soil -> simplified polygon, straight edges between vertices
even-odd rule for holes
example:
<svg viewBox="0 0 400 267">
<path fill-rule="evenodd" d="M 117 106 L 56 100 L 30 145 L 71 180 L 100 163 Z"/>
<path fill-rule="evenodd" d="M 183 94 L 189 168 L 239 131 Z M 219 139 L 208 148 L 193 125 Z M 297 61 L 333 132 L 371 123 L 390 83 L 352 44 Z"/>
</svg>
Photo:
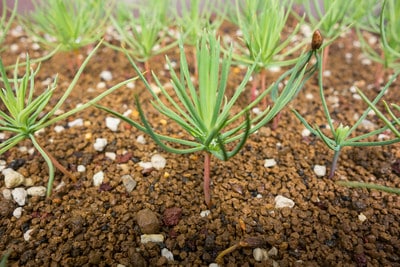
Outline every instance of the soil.
<svg viewBox="0 0 400 267">
<path fill-rule="evenodd" d="M 326 125 L 322 112 L 315 75 L 306 85 L 289 107 L 283 110 L 277 129 L 273 130 L 267 125 L 251 136 L 240 153 L 226 162 L 212 158 L 212 207 L 208 216 L 201 217 L 201 212 L 209 209 L 204 203 L 202 182 L 203 154 L 177 155 L 164 152 L 146 135 L 144 145 L 136 141 L 141 132 L 122 122 L 115 133 L 106 127 L 105 118 L 111 115 L 92 107 L 57 124 L 66 128 L 58 134 L 51 126 L 38 135 L 38 140 L 69 170 L 78 177 L 76 184 L 57 171 L 52 197 L 30 197 L 19 219 L 11 214 L 18 204 L 0 196 L 1 215 L 0 228 L 0 255 L 10 250 L 9 266 L 180 266 L 209 266 L 220 252 L 246 238 L 258 238 L 263 241 L 256 246 L 267 251 L 274 247 L 278 252 L 267 260 L 257 262 L 253 256 L 254 246 L 239 248 L 223 257 L 224 266 L 323 266 L 400 266 L 400 196 L 373 190 L 346 188 L 335 183 L 340 180 L 372 182 L 399 188 L 399 144 L 384 147 L 362 148 L 343 148 L 335 178 L 318 177 L 313 170 L 315 165 L 325 165 L 329 169 L 333 154 L 316 136 L 301 136 L 305 128 L 296 118 L 289 108 L 294 107 L 311 123 Z M 354 98 L 350 88 L 357 84 L 371 99 L 378 91 L 374 86 L 377 64 L 362 65 L 362 52 L 356 44 L 355 34 L 349 33 L 332 43 L 327 68 L 332 75 L 325 78 L 325 93 L 330 97 L 328 101 L 336 121 L 350 125 L 365 108 L 363 102 Z M 94 97 L 104 90 L 96 86 L 102 81 L 99 75 L 102 70 L 110 70 L 114 80 L 105 83 L 109 87 L 136 74 L 124 56 L 103 45 L 86 68 L 75 89 L 63 107 L 64 111 Z M 189 138 L 150 105 L 151 98 L 141 82 L 136 82 L 134 88 L 123 87 L 100 103 L 122 113 L 131 108 L 130 118 L 139 120 L 134 103 L 134 95 L 138 94 L 149 120 L 157 132 Z M 30 154 L 20 147 L 33 148 L 32 143 L 25 141 L 0 157 L 24 176 L 32 179 L 34 185 L 47 185 L 48 174 L 46 164 L 37 152 Z M 42 81 L 59 74 L 58 93 L 62 93 L 72 79 L 74 54 L 60 53 L 42 64 L 36 83 L 38 90 L 44 87 Z M 141 244 L 142 231 L 137 222 L 137 214 L 145 208 L 156 214 L 160 225 L 154 229 L 164 237 L 164 242 Z M 32 40 L 23 36 L 8 36 L 7 45 L 15 43 L 19 46 L 18 54 L 3 49 L 2 56 L 5 65 L 14 63 L 19 52 L 29 51 L 31 58 L 43 55 L 43 50 L 32 50 Z M 160 154 L 168 161 L 164 169 L 144 171 L 139 162 L 147 162 L 156 153 Z M 151 68 L 166 83 L 169 78 L 164 66 L 164 54 L 151 59 Z M 276 209 L 274 199 L 278 194 L 294 200 L 295 205 L 291 208 Z M 233 89 L 244 75 L 245 69 L 233 67 L 228 88 Z M 134 190 L 128 193 L 120 178 L 128 173 L 138 183 Z M 400 99 L 399 82 L 395 82 L 385 98 L 390 103 Z M 93 146 L 96 138 L 105 138 L 109 141 L 104 151 L 96 151 Z M 93 186 L 92 176 L 102 170 L 106 176 L 100 186 Z M 160 255 L 163 247 L 173 253 L 173 262 Z M 79 118 L 83 119 L 84 126 L 68 127 L 67 123 Z M 276 159 L 277 165 L 268 168 L 264 167 L 264 159 Z M 168 52 L 170 58 L 178 63 L 178 52 L 176 48 Z M 247 93 L 235 109 L 239 110 L 250 99 Z M 115 161 L 105 156 L 105 151 L 117 154 Z M 268 84 L 274 81 L 278 74 L 270 72 Z M 77 172 L 77 165 L 85 165 L 86 172 Z M 28 242 L 23 238 L 27 230 L 32 230 Z M 367 118 L 380 126 L 378 119 L 372 115 Z M 335 98 L 339 101 L 334 108 L 330 100 Z M 235 29 L 225 28 L 227 34 L 235 33 Z M 0 179 L 1 191 L 5 188 L 4 179 Z M 88 55 L 86 48 L 78 52 L 84 56 Z M 362 213 L 367 220 L 359 220 Z"/>
</svg>

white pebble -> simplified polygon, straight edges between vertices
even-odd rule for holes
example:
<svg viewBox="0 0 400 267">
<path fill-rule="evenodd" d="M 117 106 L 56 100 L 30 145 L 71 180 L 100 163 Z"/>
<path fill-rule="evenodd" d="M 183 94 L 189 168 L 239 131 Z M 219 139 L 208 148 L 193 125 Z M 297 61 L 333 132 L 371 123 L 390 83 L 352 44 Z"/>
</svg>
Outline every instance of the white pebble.
<svg viewBox="0 0 400 267">
<path fill-rule="evenodd" d="M 137 184 L 137 183 L 133 178 L 131 175 L 123 175 L 121 178 L 123 183 L 125 187 L 127 192 L 129 192 L 129 193 L 133 191 Z"/>
<path fill-rule="evenodd" d="M 140 144 L 145 145 L 146 143 L 146 141 L 143 135 L 139 135 L 136 139 L 136 142 Z"/>
<path fill-rule="evenodd" d="M 364 65 L 371 65 L 372 63 L 372 62 L 369 58 L 365 58 L 361 60 L 361 64 Z"/>
<path fill-rule="evenodd" d="M 367 220 L 367 217 L 362 213 L 361 212 L 358 216 L 358 218 L 361 222 L 365 222 L 363 221 Z"/>
<path fill-rule="evenodd" d="M 314 99 L 314 95 L 310 93 L 307 93 L 305 97 L 306 97 L 306 99 L 310 100 Z"/>
<path fill-rule="evenodd" d="M 212 263 L 208 265 L 210 266 L 208 267 L 219 267 L 221 266 L 216 263 Z"/>
<path fill-rule="evenodd" d="M 264 167 L 267 168 L 275 166 L 277 163 L 275 159 L 265 159 L 264 162 Z"/>
<path fill-rule="evenodd" d="M 112 131 L 116 132 L 118 129 L 118 127 L 121 121 L 120 119 L 112 117 L 107 117 L 106 120 L 106 127 L 108 128 Z"/>
<path fill-rule="evenodd" d="M 100 78 L 104 80 L 105 81 L 111 81 L 113 78 L 112 73 L 110 71 L 106 70 L 102 71 L 100 74 Z"/>
<path fill-rule="evenodd" d="M 386 134 L 380 134 L 379 133 L 378 138 L 379 141 L 386 140 L 390 139 L 390 136 Z"/>
<path fill-rule="evenodd" d="M 76 127 L 83 126 L 83 119 L 79 118 L 77 119 L 76 119 L 70 122 L 68 122 L 68 126 L 71 127 Z"/>
<path fill-rule="evenodd" d="M 362 99 L 360 95 L 358 94 L 354 94 L 353 93 L 352 98 L 356 100 L 361 100 Z"/>
<path fill-rule="evenodd" d="M 37 43 L 33 43 L 31 46 L 32 50 L 39 50 L 41 48 L 39 44 Z"/>
<path fill-rule="evenodd" d="M 269 259 L 268 254 L 266 250 L 266 249 L 259 248 L 255 248 L 254 250 L 253 248 L 253 256 L 255 260 L 259 262 L 264 261 Z"/>
<path fill-rule="evenodd" d="M 362 119 L 361 126 L 365 129 L 370 130 L 374 130 L 376 127 L 376 125 L 372 122 L 370 120 L 364 119 L 363 121 Z"/>
<path fill-rule="evenodd" d="M 57 133 L 59 133 L 65 130 L 65 128 L 63 126 L 59 125 L 58 125 L 54 127 L 54 131 Z"/>
<path fill-rule="evenodd" d="M 159 94 L 161 91 L 161 90 L 158 86 L 158 85 L 151 83 L 153 84 L 150 84 L 151 89 L 155 94 Z"/>
<path fill-rule="evenodd" d="M 23 235 L 25 241 L 29 241 L 31 237 L 31 235 L 30 235 L 33 230 L 34 229 L 28 229 Z"/>
<path fill-rule="evenodd" d="M 210 210 L 203 210 L 205 211 L 201 211 L 200 214 L 201 217 L 206 217 L 211 213 Z"/>
<path fill-rule="evenodd" d="M 268 252 L 268 256 L 277 256 L 278 254 L 278 249 L 276 247 L 272 247 Z"/>
<path fill-rule="evenodd" d="M 261 109 L 257 107 L 256 107 L 252 109 L 252 112 L 256 115 L 258 115 L 262 113 Z"/>
<path fill-rule="evenodd" d="M 16 44 L 11 44 L 10 47 L 10 51 L 13 53 L 18 53 L 19 49 L 19 46 Z"/>
<path fill-rule="evenodd" d="M 5 186 L 8 188 L 13 188 L 18 186 L 24 183 L 25 179 L 25 177 L 21 174 L 17 172 L 11 168 L 7 168 L 2 170 L 2 174 L 4 175 Z"/>
<path fill-rule="evenodd" d="M 331 71 L 330 70 L 327 70 L 323 71 L 323 76 L 326 77 L 330 77 L 331 75 Z"/>
<path fill-rule="evenodd" d="M 311 135 L 311 131 L 306 128 L 304 129 L 303 129 L 301 133 L 302 137 L 307 137 Z"/>
<path fill-rule="evenodd" d="M 23 208 L 21 207 L 16 208 L 13 212 L 13 216 L 17 218 L 17 219 L 21 217 L 22 215 Z"/>
<path fill-rule="evenodd" d="M 161 234 L 144 234 L 142 235 L 141 236 L 141 243 L 144 244 L 148 243 L 149 242 L 158 243 L 162 243 L 164 240 L 164 236 Z"/>
<path fill-rule="evenodd" d="M 280 71 L 281 69 L 281 67 L 277 66 L 273 66 L 267 69 L 271 72 L 274 72 L 275 73 Z"/>
<path fill-rule="evenodd" d="M 18 205 L 21 206 L 25 205 L 27 196 L 27 191 L 23 188 L 19 187 L 12 190 L 11 193 L 15 202 L 17 202 Z"/>
<path fill-rule="evenodd" d="M 106 152 L 105 155 L 106 157 L 114 161 L 116 158 L 116 153 L 112 152 Z"/>
<path fill-rule="evenodd" d="M 326 175 L 326 166 L 322 165 L 315 165 L 313 171 L 314 169 L 314 173 L 319 177 L 322 177 Z"/>
<path fill-rule="evenodd" d="M 174 257 L 172 252 L 166 248 L 163 248 L 161 251 L 161 256 L 165 257 L 167 260 L 172 261 L 174 260 Z"/>
<path fill-rule="evenodd" d="M 145 170 L 149 170 L 153 168 L 153 166 L 151 162 L 142 162 L 142 161 L 138 163 L 140 167 L 144 169 Z"/>
<path fill-rule="evenodd" d="M 104 82 L 99 82 L 96 86 L 97 89 L 102 89 L 106 88 L 106 83 Z"/>
<path fill-rule="evenodd" d="M 151 157 L 151 161 L 152 165 L 155 169 L 160 170 L 164 168 L 166 164 L 166 159 L 162 156 L 160 154 L 156 154 Z"/>
<path fill-rule="evenodd" d="M 4 160 L 0 160 L 0 171 L 2 171 L 6 168 L 7 164 L 8 163 Z"/>
<path fill-rule="evenodd" d="M 294 201 L 281 195 L 277 195 L 275 198 L 275 207 L 276 209 L 288 207 L 291 208 L 293 208 L 295 204 Z"/>
<path fill-rule="evenodd" d="M 135 83 L 134 82 L 130 82 L 126 84 L 126 87 L 130 89 L 134 89 L 135 87 Z"/>
<path fill-rule="evenodd" d="M 58 191 L 66 185 L 64 181 L 60 181 L 62 182 L 60 183 L 56 186 L 55 191 Z"/>
<path fill-rule="evenodd" d="M 83 165 L 78 165 L 77 167 L 77 171 L 80 172 L 85 172 L 86 171 L 86 167 Z"/>
<path fill-rule="evenodd" d="M 47 191 L 46 187 L 42 186 L 33 186 L 35 187 L 31 187 L 27 189 L 27 194 L 31 196 L 45 196 L 46 194 L 46 189 Z"/>
<path fill-rule="evenodd" d="M 107 139 L 103 138 L 96 138 L 96 140 L 94 144 L 94 149 L 97 151 L 103 151 L 106 146 L 108 142 L 107 143 Z"/>
<path fill-rule="evenodd" d="M 12 198 L 11 190 L 6 188 L 2 190 L 2 192 L 4 199 L 11 200 Z"/>
<path fill-rule="evenodd" d="M 96 186 L 100 186 L 102 184 L 104 177 L 104 172 L 102 171 L 101 171 L 97 172 L 97 173 L 93 175 L 93 185 Z"/>
</svg>

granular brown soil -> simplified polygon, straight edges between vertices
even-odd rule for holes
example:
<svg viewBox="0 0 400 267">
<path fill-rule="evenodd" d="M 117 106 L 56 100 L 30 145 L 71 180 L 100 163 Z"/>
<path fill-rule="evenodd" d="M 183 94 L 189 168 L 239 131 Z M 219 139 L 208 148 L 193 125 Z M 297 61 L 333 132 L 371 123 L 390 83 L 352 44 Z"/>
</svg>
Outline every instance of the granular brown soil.
<svg viewBox="0 0 400 267">
<path fill-rule="evenodd" d="M 38 139 L 64 166 L 78 176 L 76 184 L 57 171 L 54 189 L 63 182 L 64 186 L 54 191 L 51 197 L 31 197 L 23 208 L 22 216 L 18 219 L 11 214 L 18 204 L 0 197 L 0 254 L 10 251 L 9 266 L 133 266 L 209 266 L 221 251 L 248 237 L 260 237 L 265 241 L 261 247 L 268 251 L 275 246 L 278 254 L 263 262 L 255 262 L 252 247 L 237 249 L 223 258 L 225 266 L 272 266 L 273 261 L 280 266 L 400 266 L 400 201 L 399 196 L 372 190 L 347 188 L 336 184 L 337 180 L 363 181 L 399 187 L 399 145 L 369 148 L 343 148 L 335 178 L 317 177 L 313 170 L 315 165 L 329 165 L 334 154 L 315 136 L 302 137 L 303 126 L 289 109 L 294 107 L 310 122 L 319 125 L 327 124 L 322 114 L 316 75 L 306 85 L 289 107 L 283 110 L 278 128 L 273 131 L 268 124 L 251 137 L 240 153 L 227 162 L 212 158 L 212 208 L 208 216 L 199 216 L 206 209 L 202 188 L 203 156 L 200 152 L 189 155 L 169 154 L 162 150 L 146 135 L 144 145 L 135 141 L 142 133 L 125 123 L 119 125 L 118 131 L 113 132 L 106 127 L 105 118 L 111 116 L 93 107 L 71 117 L 67 121 L 83 118 L 84 126 L 68 127 L 66 121 L 60 122 L 66 129 L 57 134 L 51 126 L 40 133 Z M 354 99 L 350 87 L 356 84 L 371 98 L 378 92 L 373 88 L 376 64 L 361 65 L 361 49 L 354 45 L 354 35 L 348 34 L 332 44 L 327 69 L 332 74 L 325 78 L 326 95 L 337 98 L 339 105 L 331 108 L 335 120 L 348 124 L 354 122 L 354 114 L 360 114 L 366 107 L 362 101 Z M 135 75 L 124 55 L 103 45 L 88 65 L 69 99 L 61 109 L 66 110 L 94 97 L 104 90 L 97 87 L 100 71 L 110 70 L 115 79 L 106 83 L 108 87 Z M 134 94 L 138 94 L 149 120 L 157 132 L 187 138 L 169 120 L 157 113 L 150 103 L 151 98 L 141 82 L 136 82 L 134 89 L 123 87 L 100 103 L 122 113 L 129 109 L 133 110 L 131 118 L 139 120 L 134 103 Z M 46 164 L 37 152 L 30 154 L 15 147 L 1 156 L 8 166 L 20 162 L 16 170 L 25 176 L 33 179 L 34 185 L 46 185 L 48 177 Z M 62 93 L 72 79 L 74 54 L 60 53 L 42 64 L 37 77 L 37 89 L 42 88 L 41 82 L 59 73 L 58 91 Z M 142 231 L 137 223 L 136 213 L 147 208 L 156 214 L 160 222 L 158 233 L 164 236 L 164 242 L 141 244 Z M 168 160 L 165 169 L 144 171 L 137 163 L 149 161 L 156 152 Z M 32 41 L 22 37 L 9 37 L 6 44 L 17 43 L 22 51 L 29 50 L 33 59 L 44 52 L 31 50 Z M 164 66 L 164 54 L 151 59 L 151 68 L 166 83 L 169 78 Z M 294 200 L 294 208 L 275 209 L 274 199 L 278 194 Z M 244 70 L 234 67 L 229 80 L 229 88 L 233 89 L 244 75 Z M 136 188 L 129 194 L 121 181 L 121 176 L 130 174 L 137 183 Z M 395 82 L 385 98 L 390 102 L 396 102 L 400 97 L 399 83 Z M 1 55 L 5 65 L 15 63 L 16 54 L 4 49 Z M 93 147 L 96 138 L 105 138 L 109 141 L 104 151 L 96 151 Z M 106 176 L 101 186 L 95 188 L 91 177 L 101 170 Z M 174 262 L 160 255 L 164 247 L 173 253 Z M 168 51 L 170 59 L 179 62 L 178 49 Z M 264 167 L 264 159 L 275 159 L 278 164 L 269 168 Z M 247 102 L 248 93 L 241 98 L 237 111 Z M 172 208 L 177 212 L 166 219 L 164 212 Z M 105 156 L 105 152 L 117 153 L 115 161 Z M 86 172 L 77 172 L 77 165 L 85 165 Z M 28 242 L 23 237 L 27 230 L 32 230 Z M 375 116 L 368 116 L 373 123 L 381 124 Z M 270 73 L 268 84 L 279 74 Z M 33 148 L 27 140 L 20 145 Z M 0 188 L 5 189 L 4 180 L 0 178 Z M 86 57 L 87 48 L 78 52 Z M 365 215 L 366 221 L 359 220 L 360 214 Z"/>
</svg>

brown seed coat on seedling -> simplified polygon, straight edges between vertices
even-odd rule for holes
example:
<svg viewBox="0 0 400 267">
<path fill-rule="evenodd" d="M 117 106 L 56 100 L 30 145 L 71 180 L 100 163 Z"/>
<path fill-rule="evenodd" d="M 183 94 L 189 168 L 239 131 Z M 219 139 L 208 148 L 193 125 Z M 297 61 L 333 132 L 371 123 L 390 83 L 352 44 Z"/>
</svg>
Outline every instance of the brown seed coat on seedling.
<svg viewBox="0 0 400 267">
<path fill-rule="evenodd" d="M 323 42 L 323 38 L 319 30 L 317 30 L 313 33 L 311 45 L 312 50 L 316 50 L 320 48 Z"/>
</svg>

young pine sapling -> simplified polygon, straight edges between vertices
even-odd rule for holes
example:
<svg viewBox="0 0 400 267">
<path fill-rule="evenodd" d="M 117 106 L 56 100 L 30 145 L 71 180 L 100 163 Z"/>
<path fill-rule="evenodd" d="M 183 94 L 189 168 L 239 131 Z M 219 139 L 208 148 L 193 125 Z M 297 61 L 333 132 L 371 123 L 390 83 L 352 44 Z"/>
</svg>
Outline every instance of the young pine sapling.
<svg viewBox="0 0 400 267">
<path fill-rule="evenodd" d="M 368 138 L 378 135 L 390 128 L 387 125 L 380 128 L 358 136 L 352 137 L 351 136 L 366 117 L 371 110 L 371 106 L 367 108 L 354 124 L 351 126 L 344 126 L 341 122 L 339 125 L 335 126 L 327 105 L 324 92 L 323 76 L 321 60 L 317 60 L 319 69 L 319 75 L 318 80 L 319 92 L 323 111 L 331 133 L 331 138 L 323 132 L 318 125 L 312 126 L 295 110 L 292 110 L 296 116 L 311 133 L 319 137 L 328 147 L 334 151 L 334 155 L 330 169 L 329 178 L 334 176 L 341 149 L 346 146 L 354 147 L 371 146 L 379 146 L 392 144 L 398 142 L 400 138 L 389 139 L 391 140 L 375 141 L 362 141 Z M 383 96 L 395 79 L 397 75 L 392 77 L 382 90 L 371 103 L 375 105 Z M 317 55 L 318 59 L 319 55 Z"/>
<path fill-rule="evenodd" d="M 15 68 L 13 80 L 8 78 L 1 59 L 0 60 L 0 69 L 1 81 L 3 86 L 0 92 L 0 99 L 6 110 L 0 110 L 0 131 L 10 134 L 10 137 L 0 144 L 0 155 L 7 151 L 25 139 L 29 139 L 44 159 L 48 167 L 49 177 L 47 188 L 47 196 L 51 195 L 51 191 L 55 173 L 54 166 L 75 181 L 76 178 L 61 165 L 45 148 L 37 139 L 35 135 L 36 132 L 60 121 L 92 105 L 117 89 L 133 80 L 131 79 L 122 82 L 107 90 L 95 98 L 80 106 L 56 116 L 56 113 L 67 99 L 77 83 L 84 69 L 101 44 L 100 42 L 92 51 L 84 61 L 66 90 L 58 101 L 55 106 L 49 109 L 49 104 L 56 89 L 57 85 L 57 77 L 54 81 L 46 90 L 35 97 L 35 77 L 39 69 L 34 72 L 31 71 L 31 64 L 28 56 L 25 65 L 26 67 L 24 76 L 18 80 L 18 61 Z"/>
<path fill-rule="evenodd" d="M 6 0 L 2 0 L 2 11 L 0 21 L 0 44 L 3 44 L 8 33 L 10 29 L 16 15 L 17 14 L 18 0 L 15 0 L 13 8 L 9 11 Z M 0 52 L 2 49 L 1 47 Z"/>
<path fill-rule="evenodd" d="M 108 108 L 102 106 L 98 107 L 120 118 L 140 130 L 146 133 L 164 150 L 171 153 L 184 154 L 204 151 L 204 193 L 206 206 L 211 207 L 210 182 L 210 156 L 214 155 L 218 159 L 227 160 L 236 155 L 245 143 L 248 137 L 269 121 L 292 100 L 299 90 L 316 69 L 316 65 L 307 68 L 309 62 L 315 53 L 314 49 L 302 55 L 294 67 L 282 75 L 279 79 L 247 106 L 241 109 L 237 113 L 233 113 L 233 107 L 245 89 L 245 85 L 249 80 L 255 64 L 249 68 L 242 81 L 235 89 L 232 97 L 228 100 L 225 94 L 231 65 L 232 49 L 221 57 L 219 40 L 211 33 L 205 33 L 198 42 L 196 50 L 198 69 L 198 83 L 197 88 L 193 83 L 184 49 L 182 39 L 180 43 L 180 78 L 171 66 L 170 73 L 176 98 L 171 95 L 162 85 L 157 77 L 153 72 L 153 78 L 161 89 L 161 93 L 168 103 L 163 102 L 160 97 L 156 94 L 131 58 L 127 55 L 132 65 L 154 98 L 153 105 L 159 112 L 174 122 L 186 132 L 193 137 L 193 140 L 186 140 L 156 133 L 148 121 L 137 96 L 136 102 L 142 125 Z M 286 84 L 272 107 L 251 118 L 250 112 L 267 94 L 276 89 L 284 79 L 288 79 Z M 187 148 L 177 148 L 170 145 L 174 143 Z M 170 66 L 171 62 L 167 59 Z"/>
</svg>

